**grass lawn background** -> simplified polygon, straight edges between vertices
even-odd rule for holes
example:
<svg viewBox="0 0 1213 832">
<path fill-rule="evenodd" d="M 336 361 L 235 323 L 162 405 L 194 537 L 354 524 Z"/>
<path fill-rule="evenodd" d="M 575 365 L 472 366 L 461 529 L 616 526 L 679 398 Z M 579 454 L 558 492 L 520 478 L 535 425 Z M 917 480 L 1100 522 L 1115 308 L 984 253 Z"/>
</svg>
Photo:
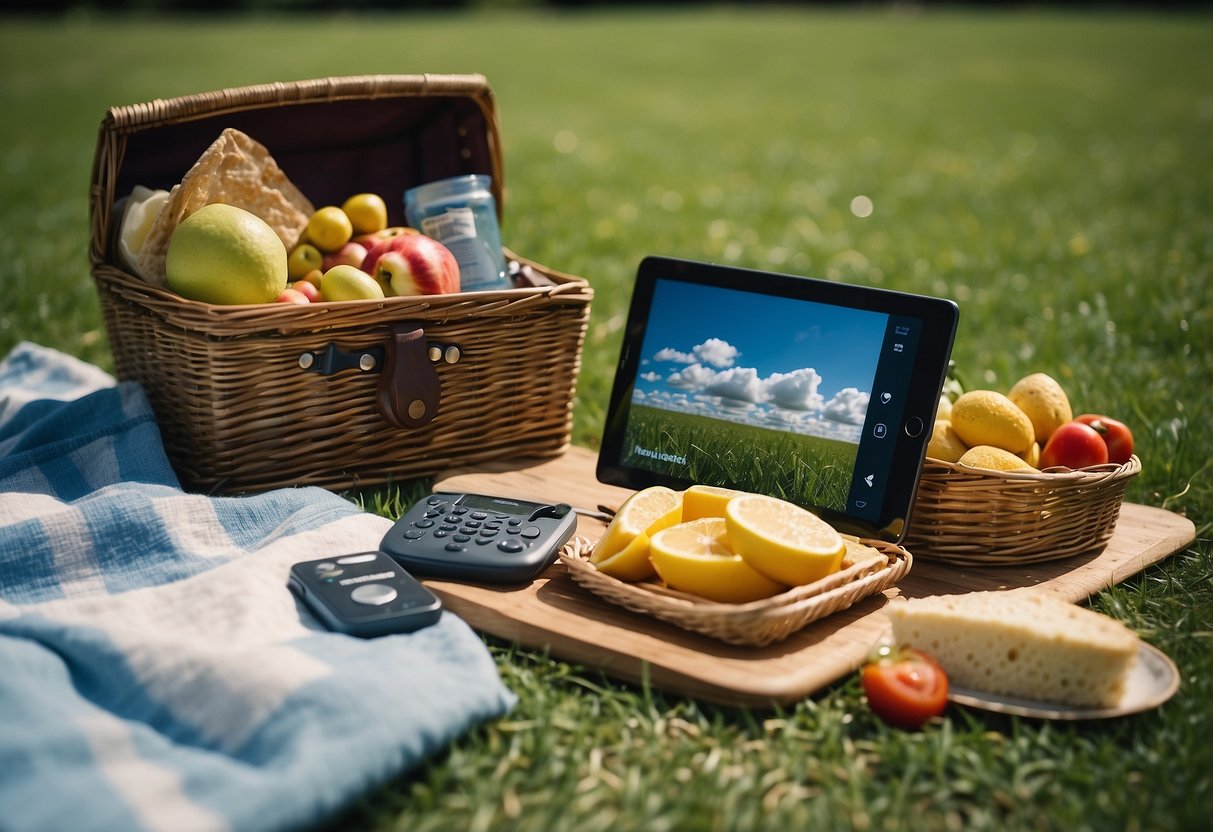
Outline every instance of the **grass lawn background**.
<svg viewBox="0 0 1213 832">
<path fill-rule="evenodd" d="M 97 127 L 106 107 L 257 82 L 380 72 L 484 72 L 498 93 L 506 163 L 506 244 L 533 259 L 588 278 L 597 291 L 578 390 L 574 441 L 596 448 L 635 266 L 648 252 L 705 259 L 950 297 L 962 308 L 955 357 L 970 385 L 1005 389 L 1026 372 L 1045 371 L 1062 381 L 1079 411 L 1108 412 L 1132 424 L 1144 465 L 1127 498 L 1189 515 L 1199 528 L 1195 547 L 1093 599 L 1092 606 L 1124 621 L 1180 664 L 1183 687 L 1167 706 L 1135 717 L 1092 724 L 1046 724 L 954 708 L 920 734 L 888 730 L 868 713 L 854 677 L 784 711 L 727 710 L 612 682 L 595 672 L 492 641 L 503 676 L 522 699 L 510 717 L 471 733 L 430 764 L 360 801 L 336 826 L 375 829 L 740 829 L 753 828 L 1204 829 L 1213 800 L 1213 583 L 1210 394 L 1213 379 L 1213 20 L 1207 15 L 817 11 L 777 9 L 497 15 L 154 20 L 72 17 L 36 22 L 0 20 L 0 355 L 20 340 L 36 340 L 112 369 L 87 264 L 87 190 Z M 356 498 L 398 512 L 401 494 L 376 492 Z M 849 209 L 859 194 L 874 204 L 866 219 Z"/>
</svg>

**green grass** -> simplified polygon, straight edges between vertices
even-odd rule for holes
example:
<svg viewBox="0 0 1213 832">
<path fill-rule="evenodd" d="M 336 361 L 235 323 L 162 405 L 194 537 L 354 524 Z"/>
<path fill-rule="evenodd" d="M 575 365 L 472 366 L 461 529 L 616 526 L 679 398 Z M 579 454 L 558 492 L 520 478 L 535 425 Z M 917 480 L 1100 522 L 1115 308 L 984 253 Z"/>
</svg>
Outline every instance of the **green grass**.
<svg viewBox="0 0 1213 832">
<path fill-rule="evenodd" d="M 632 404 L 623 441 L 623 463 L 700 483 L 724 483 L 739 489 L 775 495 L 799 503 L 842 511 L 845 507 L 858 446 L 853 443 L 730 422 L 724 420 Z M 673 455 L 679 460 L 671 463 L 642 456 L 630 450 L 637 446 L 653 452 Z"/>
<path fill-rule="evenodd" d="M 1213 800 L 1213 583 L 1210 392 L 1213 380 L 1213 24 L 1209 16 L 853 11 L 731 11 L 263 19 L 109 20 L 82 15 L 38 23 L 5 20 L 0 29 L 0 282 L 0 354 L 24 338 L 112 367 L 86 262 L 87 188 L 97 127 L 106 107 L 248 83 L 370 72 L 481 71 L 492 80 L 501 107 L 508 194 L 503 235 L 512 249 L 590 280 L 597 291 L 575 410 L 575 442 L 597 446 L 635 266 L 648 253 L 706 259 L 950 297 L 962 308 L 955 357 L 970 384 L 1004 389 L 1025 373 L 1045 370 L 1062 381 L 1079 409 L 1119 415 L 1133 426 L 1144 465 L 1127 498 L 1189 515 L 1199 528 L 1196 546 L 1092 599 L 1093 606 L 1126 622 L 1176 660 L 1184 678 L 1177 697 L 1152 713 L 1091 724 L 1041 723 L 954 708 L 920 734 L 889 730 L 872 718 L 852 677 L 780 712 L 727 710 L 612 682 L 597 672 L 493 641 L 490 648 L 520 703 L 508 718 L 472 731 L 430 764 L 367 796 L 332 825 L 348 829 L 1204 829 Z M 395 515 L 420 489 L 354 495 L 372 510 Z M 849 209 L 857 194 L 871 198 L 875 210 L 862 220 Z"/>
</svg>

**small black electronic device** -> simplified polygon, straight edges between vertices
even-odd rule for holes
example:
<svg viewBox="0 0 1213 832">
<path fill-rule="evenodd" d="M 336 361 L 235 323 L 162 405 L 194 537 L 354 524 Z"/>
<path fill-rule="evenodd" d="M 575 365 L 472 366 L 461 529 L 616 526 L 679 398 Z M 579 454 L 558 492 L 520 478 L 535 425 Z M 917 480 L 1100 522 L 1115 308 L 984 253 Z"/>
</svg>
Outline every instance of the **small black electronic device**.
<svg viewBox="0 0 1213 832">
<path fill-rule="evenodd" d="M 394 524 L 381 543 L 381 548 L 405 567 L 420 575 L 488 583 L 523 583 L 531 580 L 554 561 L 560 548 L 572 535 L 576 527 L 576 516 L 570 505 L 538 503 L 477 494 L 436 493 L 417 503 Z"/>
<path fill-rule="evenodd" d="M 842 531 L 900 543 L 907 525 L 948 364 L 958 319 L 957 305 L 948 300 L 815 279 L 652 256 L 640 263 L 611 396 L 597 470 L 599 481 L 634 489 L 660 484 L 679 489 L 698 483 L 776 495 L 814 510 Z"/>
<path fill-rule="evenodd" d="M 288 586 L 328 629 L 361 637 L 371 637 L 395 633 L 411 632 L 438 622 L 443 608 L 440 599 L 419 583 L 390 557 L 381 552 L 365 552 L 298 563 L 291 567 Z"/>
</svg>

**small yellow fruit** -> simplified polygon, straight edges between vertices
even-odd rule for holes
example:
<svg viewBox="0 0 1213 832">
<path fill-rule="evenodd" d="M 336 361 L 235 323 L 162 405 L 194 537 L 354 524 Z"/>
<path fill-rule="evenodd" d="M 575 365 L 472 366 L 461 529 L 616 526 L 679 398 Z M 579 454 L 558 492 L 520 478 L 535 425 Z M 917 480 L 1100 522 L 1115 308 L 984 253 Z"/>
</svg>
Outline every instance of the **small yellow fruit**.
<svg viewBox="0 0 1213 832">
<path fill-rule="evenodd" d="M 992 445 L 1015 454 L 1028 451 L 1035 437 L 1032 422 L 1007 396 L 992 390 L 977 390 L 964 393 L 954 402 L 950 422 L 962 441 L 971 448 L 978 445 Z"/>
<path fill-rule="evenodd" d="M 259 217 L 240 208 L 220 203 L 213 203 L 200 208 L 182 222 L 170 236 L 166 259 L 166 276 L 169 289 L 186 298 L 213 304 L 256 304 L 273 302 L 287 285 L 287 252 L 276 232 Z"/>
<path fill-rule="evenodd" d="M 958 465 L 976 468 L 1000 471 L 1037 470 L 1020 457 L 1010 452 L 998 447 L 987 445 L 979 445 L 971 448 L 962 455 L 958 461 Z"/>
<path fill-rule="evenodd" d="M 936 420 L 950 420 L 952 409 L 952 400 L 946 395 L 941 395 L 937 407 Z"/>
<path fill-rule="evenodd" d="M 341 209 L 350 218 L 354 235 L 362 235 L 380 231 L 387 227 L 388 220 L 386 203 L 379 194 L 369 193 L 360 193 L 350 197 L 342 204 Z"/>
<path fill-rule="evenodd" d="M 927 447 L 926 455 L 931 458 L 953 463 L 957 462 L 968 448 L 952 426 L 949 420 L 937 419 L 934 424 L 932 435 Z"/>
<path fill-rule="evenodd" d="M 650 536 L 678 522 L 681 516 L 682 499 L 679 493 L 662 486 L 655 486 L 633 493 L 621 506 L 595 547 L 590 560 L 601 572 L 626 581 L 640 581 L 655 575 L 649 559 Z"/>
<path fill-rule="evenodd" d="M 1020 455 L 1022 459 L 1034 468 L 1040 468 L 1039 462 L 1041 453 L 1041 446 L 1039 442 L 1034 442 L 1027 452 Z"/>
<path fill-rule="evenodd" d="M 323 253 L 335 252 L 352 239 L 353 229 L 350 219 L 340 208 L 333 206 L 325 206 L 315 211 L 309 219 L 306 228 L 306 239 Z"/>
<path fill-rule="evenodd" d="M 846 549 L 845 542 L 834 528 L 806 509 L 786 501 L 758 494 L 744 494 L 729 501 L 725 510 L 729 544 L 733 550 L 758 571 L 770 579 L 791 586 L 807 584 L 838 571 Z"/>
<path fill-rule="evenodd" d="M 655 534 L 650 541 L 650 557 L 658 575 L 667 586 L 711 600 L 726 603 L 743 603 L 769 597 L 787 589 L 783 585 L 762 575 L 729 547 L 726 519 L 710 517 L 672 526 Z"/>
<path fill-rule="evenodd" d="M 1057 428 L 1073 420 L 1073 413 L 1067 394 L 1057 381 L 1045 373 L 1034 373 L 1019 380 L 1008 393 L 1008 398 L 1028 416 L 1033 425 L 1035 441 L 1043 444 Z"/>
<path fill-rule="evenodd" d="M 684 491 L 682 497 L 682 521 L 686 522 L 707 517 L 718 517 L 723 518 L 728 501 L 742 493 L 733 489 L 704 485 L 692 485 Z"/>
</svg>

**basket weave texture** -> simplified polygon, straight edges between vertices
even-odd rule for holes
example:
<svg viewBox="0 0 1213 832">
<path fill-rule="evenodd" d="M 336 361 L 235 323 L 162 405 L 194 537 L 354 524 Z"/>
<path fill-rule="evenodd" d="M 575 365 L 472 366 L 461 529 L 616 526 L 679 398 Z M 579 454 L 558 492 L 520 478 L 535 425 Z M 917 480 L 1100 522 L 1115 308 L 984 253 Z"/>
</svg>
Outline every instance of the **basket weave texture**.
<svg viewBox="0 0 1213 832">
<path fill-rule="evenodd" d="M 740 604 L 718 603 L 673 590 L 655 581 L 628 583 L 598 571 L 589 561 L 594 544 L 586 538 L 576 537 L 563 547 L 559 558 L 578 584 L 606 600 L 636 612 L 652 616 L 685 629 L 734 645 L 763 646 L 781 641 L 813 622 L 849 607 L 864 598 L 892 587 L 909 572 L 914 558 L 902 547 L 882 541 L 864 540 L 860 542 L 885 556 L 858 562 L 814 583 L 792 588 L 771 598 Z"/>
<path fill-rule="evenodd" d="M 493 95 L 482 75 L 353 76 L 248 87 L 110 109 L 100 127 L 90 203 L 92 269 L 118 378 L 140 382 L 151 399 L 170 461 L 186 487 L 228 494 L 307 484 L 336 488 L 361 487 L 504 458 L 555 456 L 569 447 L 572 401 L 593 294 L 586 280 L 538 265 L 506 250 L 507 259 L 537 275 L 539 286 L 498 291 L 297 305 L 218 306 L 192 301 L 149 285 L 122 267 L 115 255 L 116 204 L 135 184 L 170 189 L 224 127 L 235 126 L 262 143 L 315 205 L 338 204 L 353 192 L 372 191 L 386 196 L 391 225 L 403 225 L 400 196 L 411 185 L 464 173 L 490 173 L 500 213 L 504 204 L 498 120 Z M 421 328 L 441 388 L 436 417 L 423 426 L 405 429 L 388 424 L 378 407 L 377 389 L 394 327 Z M 314 357 L 333 349 L 354 357 L 353 364 L 316 373 Z"/>
<path fill-rule="evenodd" d="M 922 558 L 964 565 L 1019 565 L 1097 553 L 1103 549 L 1114 532 L 1128 481 L 1142 470 L 1140 460 L 1135 455 L 1126 463 L 1104 465 L 1076 471 L 1054 472 L 1000 472 L 975 469 L 930 458 L 926 459 L 904 544 Z"/>
</svg>

